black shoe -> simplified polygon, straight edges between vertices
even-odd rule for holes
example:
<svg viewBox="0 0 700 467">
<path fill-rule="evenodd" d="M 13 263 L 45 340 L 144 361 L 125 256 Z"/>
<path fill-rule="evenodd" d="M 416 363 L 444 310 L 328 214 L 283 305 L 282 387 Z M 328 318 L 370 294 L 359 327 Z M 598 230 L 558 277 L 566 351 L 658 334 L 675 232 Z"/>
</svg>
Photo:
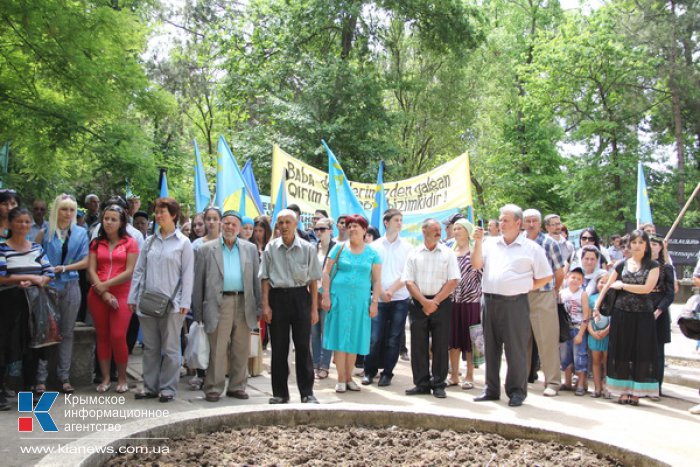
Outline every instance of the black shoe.
<svg viewBox="0 0 700 467">
<path fill-rule="evenodd" d="M 301 402 L 304 403 L 308 403 L 319 404 L 319 402 L 315 396 L 314 395 L 310 395 L 308 396 L 304 396 L 301 398 Z"/>
<path fill-rule="evenodd" d="M 159 398 L 159 402 L 163 403 L 167 403 L 173 400 L 175 396 L 171 395 L 161 395 Z"/>
<path fill-rule="evenodd" d="M 389 375 L 382 374 L 379 379 L 378 386 L 383 387 L 388 386 L 391 384 L 392 376 L 387 376 Z"/>
<path fill-rule="evenodd" d="M 405 351 L 400 353 L 400 359 L 404 361 L 410 361 L 409 355 L 407 351 Z"/>
<path fill-rule="evenodd" d="M 285 404 L 289 402 L 289 398 L 275 397 L 273 397 L 269 399 L 269 404 Z"/>
<path fill-rule="evenodd" d="M 479 396 L 474 398 L 473 401 L 476 402 L 493 401 L 497 401 L 501 398 L 498 396 L 491 395 L 487 393 L 484 393 Z"/>
<path fill-rule="evenodd" d="M 405 394 L 410 396 L 411 395 L 427 395 L 431 393 L 430 389 L 416 386 L 410 389 L 405 390 Z"/>
<path fill-rule="evenodd" d="M 440 387 L 433 389 L 433 393 L 434 397 L 439 398 L 446 398 L 446 392 L 444 388 Z"/>
<path fill-rule="evenodd" d="M 373 383 L 374 377 L 375 376 L 370 376 L 365 373 L 366 374 L 362 377 L 361 384 L 364 385 L 370 385 Z"/>
<path fill-rule="evenodd" d="M 510 398 L 508 405 L 511 407 L 518 407 L 522 405 L 525 399 L 525 395 L 522 394 L 518 392 L 519 393 L 514 393 Z"/>
<path fill-rule="evenodd" d="M 158 395 L 154 393 L 146 392 L 140 392 L 135 394 L 135 398 L 136 400 L 149 399 L 153 399 L 158 397 Z"/>
</svg>

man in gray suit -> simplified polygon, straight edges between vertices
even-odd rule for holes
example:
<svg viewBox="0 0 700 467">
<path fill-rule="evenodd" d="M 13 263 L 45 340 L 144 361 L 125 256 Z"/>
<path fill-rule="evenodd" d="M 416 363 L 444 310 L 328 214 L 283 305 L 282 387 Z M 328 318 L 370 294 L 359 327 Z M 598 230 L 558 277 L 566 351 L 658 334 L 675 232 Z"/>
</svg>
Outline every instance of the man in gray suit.
<svg viewBox="0 0 700 467">
<path fill-rule="evenodd" d="M 229 210 L 224 213 L 222 219 L 222 237 L 205 243 L 199 250 L 196 261 L 194 290 L 192 306 L 197 320 L 203 322 L 210 341 L 210 353 L 209 364 L 203 387 L 207 401 L 217 402 L 224 390 L 226 373 L 230 376 L 226 396 L 242 399 L 249 397 L 245 390 L 247 381 L 247 366 L 250 350 L 250 331 L 256 327 L 260 316 L 261 304 L 260 282 L 258 278 L 259 260 L 257 249 L 253 244 L 237 237 L 241 226 L 241 216 L 237 211 Z"/>
</svg>

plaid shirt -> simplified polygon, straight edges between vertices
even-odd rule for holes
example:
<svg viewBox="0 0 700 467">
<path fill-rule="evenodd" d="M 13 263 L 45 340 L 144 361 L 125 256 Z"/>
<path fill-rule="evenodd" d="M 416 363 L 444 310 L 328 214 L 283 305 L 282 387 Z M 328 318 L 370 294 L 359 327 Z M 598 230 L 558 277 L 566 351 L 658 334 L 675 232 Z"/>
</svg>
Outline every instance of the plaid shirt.
<svg viewBox="0 0 700 467">
<path fill-rule="evenodd" d="M 535 242 L 545 250 L 546 257 L 550 264 L 553 273 L 556 273 L 556 270 L 564 267 L 564 262 L 559 245 L 555 240 L 548 236 L 547 236 L 540 232 L 535 240 Z M 555 280 L 553 277 L 552 281 L 540 289 L 540 291 L 550 291 L 554 290 Z"/>
</svg>

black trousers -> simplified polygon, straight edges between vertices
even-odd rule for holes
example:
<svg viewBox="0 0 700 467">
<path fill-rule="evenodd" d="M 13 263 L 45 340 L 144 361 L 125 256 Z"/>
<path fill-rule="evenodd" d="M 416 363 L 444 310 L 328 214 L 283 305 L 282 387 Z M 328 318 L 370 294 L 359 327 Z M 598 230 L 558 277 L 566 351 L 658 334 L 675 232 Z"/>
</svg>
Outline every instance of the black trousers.
<svg viewBox="0 0 700 467">
<path fill-rule="evenodd" d="M 270 324 L 270 339 L 272 354 L 271 365 L 273 396 L 289 399 L 288 379 L 289 373 L 288 360 L 290 327 L 295 348 L 296 378 L 298 387 L 301 397 L 313 395 L 314 374 L 310 346 L 311 324 L 311 297 L 306 287 L 295 288 L 271 288 L 269 294 L 269 301 L 272 312 L 272 320 Z"/>
<path fill-rule="evenodd" d="M 413 381 L 416 387 L 427 389 L 432 388 L 445 388 L 448 371 L 448 343 L 450 330 L 452 299 L 446 299 L 441 303 L 436 311 L 429 316 L 424 313 L 421 305 L 416 300 L 411 300 L 409 307 L 409 312 L 411 339 L 410 345 L 411 351 L 411 364 L 413 376 Z M 432 378 L 429 351 L 432 350 Z M 432 347 L 429 345 L 432 337 Z"/>
</svg>

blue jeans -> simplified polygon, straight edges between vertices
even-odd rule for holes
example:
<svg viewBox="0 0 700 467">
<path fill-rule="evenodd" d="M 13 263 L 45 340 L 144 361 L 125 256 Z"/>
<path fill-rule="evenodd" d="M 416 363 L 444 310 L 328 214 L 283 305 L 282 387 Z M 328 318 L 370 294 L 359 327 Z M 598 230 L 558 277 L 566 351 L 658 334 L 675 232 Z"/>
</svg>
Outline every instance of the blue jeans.
<svg viewBox="0 0 700 467">
<path fill-rule="evenodd" d="M 588 369 L 588 359 L 587 336 L 584 334 L 581 344 L 574 344 L 574 337 L 579 333 L 579 328 L 570 328 L 570 339 L 560 344 L 560 352 L 561 370 L 565 371 L 569 366 L 573 365 L 575 372 L 586 372 Z"/>
<path fill-rule="evenodd" d="M 325 321 L 328 311 L 326 311 L 319 309 L 319 321 L 314 325 L 312 325 L 311 332 L 312 356 L 313 369 L 329 369 L 332 352 L 333 351 L 323 348 L 322 344 L 323 338 L 323 332 Z"/>
<path fill-rule="evenodd" d="M 393 376 L 393 370 L 399 358 L 402 332 L 405 328 L 409 301 L 405 299 L 378 304 L 378 314 L 371 322 L 371 332 L 370 351 L 365 360 L 364 369 L 367 376 L 375 377 L 381 364 L 383 368 L 382 374 L 391 377 Z"/>
</svg>

